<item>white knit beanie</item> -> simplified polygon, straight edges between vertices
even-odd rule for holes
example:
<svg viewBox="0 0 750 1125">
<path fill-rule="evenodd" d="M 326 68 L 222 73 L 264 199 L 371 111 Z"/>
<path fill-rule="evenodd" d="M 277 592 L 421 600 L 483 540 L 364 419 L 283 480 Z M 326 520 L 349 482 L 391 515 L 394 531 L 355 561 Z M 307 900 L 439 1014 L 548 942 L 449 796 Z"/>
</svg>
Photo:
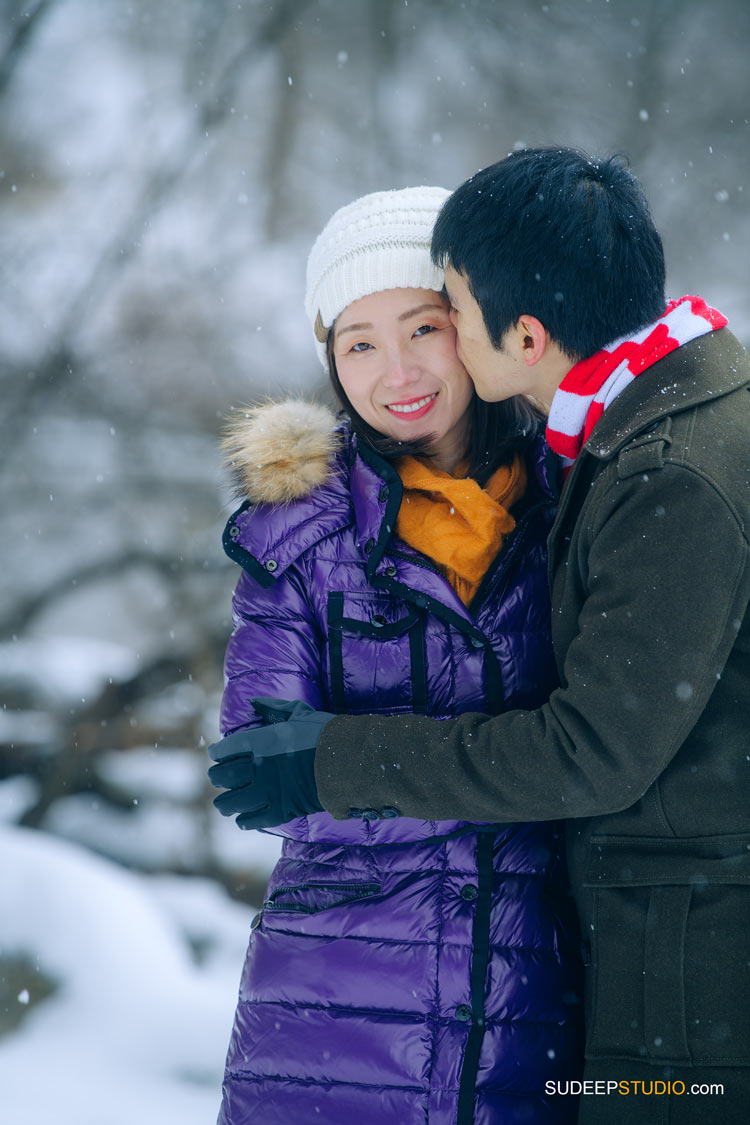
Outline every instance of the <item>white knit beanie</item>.
<svg viewBox="0 0 750 1125">
<path fill-rule="evenodd" d="M 326 339 L 335 318 L 352 302 L 374 293 L 395 288 L 421 288 L 441 291 L 444 283 L 444 271 L 433 264 L 429 253 L 433 227 L 439 211 L 450 191 L 439 187 L 421 186 L 368 194 L 341 208 L 332 216 L 315 242 L 308 258 L 305 308 L 314 330 L 318 353 L 323 366 L 327 366 Z"/>
</svg>

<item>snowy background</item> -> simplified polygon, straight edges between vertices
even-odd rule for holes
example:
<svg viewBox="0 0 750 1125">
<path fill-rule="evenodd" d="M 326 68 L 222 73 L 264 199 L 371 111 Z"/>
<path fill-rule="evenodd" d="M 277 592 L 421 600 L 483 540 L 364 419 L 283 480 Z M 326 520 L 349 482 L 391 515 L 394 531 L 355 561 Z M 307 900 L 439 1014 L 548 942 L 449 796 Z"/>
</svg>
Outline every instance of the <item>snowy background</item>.
<svg viewBox="0 0 750 1125">
<path fill-rule="evenodd" d="M 304 263 L 311 242 L 334 208 L 367 191 L 429 182 L 450 187 L 517 146 L 556 142 L 627 154 L 647 190 L 668 254 L 670 296 L 699 292 L 728 315 L 737 336 L 749 343 L 750 6 L 743 0 L 462 0 L 0 0 L 0 694 L 0 1121 L 9 1125 L 212 1125 L 248 926 L 279 848 L 273 837 L 242 833 L 214 813 L 205 776 L 205 743 L 215 740 L 233 568 L 220 552 L 219 533 L 232 503 L 215 448 L 222 421 L 232 405 L 291 391 L 327 398 L 302 308 Z"/>
</svg>

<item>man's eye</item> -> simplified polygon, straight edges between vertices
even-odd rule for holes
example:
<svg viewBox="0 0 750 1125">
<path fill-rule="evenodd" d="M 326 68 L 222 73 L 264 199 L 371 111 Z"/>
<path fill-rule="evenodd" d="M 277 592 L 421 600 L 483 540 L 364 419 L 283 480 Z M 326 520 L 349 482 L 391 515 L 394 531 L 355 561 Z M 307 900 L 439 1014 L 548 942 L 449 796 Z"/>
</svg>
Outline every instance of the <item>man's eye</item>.
<svg viewBox="0 0 750 1125">
<path fill-rule="evenodd" d="M 414 335 L 420 336 L 437 330 L 435 325 L 422 325 L 415 331 Z"/>
</svg>

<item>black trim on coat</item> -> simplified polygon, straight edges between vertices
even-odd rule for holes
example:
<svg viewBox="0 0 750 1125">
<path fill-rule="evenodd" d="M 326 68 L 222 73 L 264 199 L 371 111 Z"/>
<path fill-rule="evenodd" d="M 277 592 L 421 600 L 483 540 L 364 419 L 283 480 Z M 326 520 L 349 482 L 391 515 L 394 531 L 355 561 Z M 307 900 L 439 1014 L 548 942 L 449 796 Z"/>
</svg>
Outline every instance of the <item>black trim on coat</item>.
<svg viewBox="0 0 750 1125">
<path fill-rule="evenodd" d="M 494 871 L 493 867 L 494 833 L 485 831 L 479 833 L 477 839 L 477 894 L 472 934 L 472 955 L 470 971 L 471 1004 L 472 1022 L 464 1054 L 458 1096 L 457 1125 L 472 1125 L 474 1118 L 474 1101 L 479 1060 L 486 1026 L 484 1003 L 485 984 L 490 953 L 490 930 Z"/>
<path fill-rule="evenodd" d="M 475 616 L 479 608 L 488 595 L 495 592 L 494 587 L 501 577 L 507 576 L 519 552 L 525 544 L 530 528 L 537 516 L 546 513 L 552 517 L 548 523 L 551 529 L 555 511 L 555 504 L 545 499 L 528 508 L 518 520 L 514 529 L 506 538 L 500 550 L 483 577 L 475 594 L 467 608 Z"/>
<path fill-rule="evenodd" d="M 343 619 L 343 592 L 330 591 L 328 597 L 328 633 L 330 668 L 331 700 L 332 710 L 337 714 L 345 713 L 346 705 L 344 684 L 342 647 L 343 641 L 342 623 Z"/>
<path fill-rule="evenodd" d="M 544 518 L 545 513 L 552 516 L 556 508 L 547 498 L 528 507 L 518 521 L 514 530 L 506 539 L 500 551 L 484 576 L 476 593 L 468 607 L 469 611 L 476 617 L 479 608 L 486 598 L 499 593 L 498 586 L 507 580 L 520 553 L 525 548 L 530 529 L 537 519 Z M 502 674 L 498 658 L 490 643 L 485 645 L 485 695 L 486 713 L 492 715 L 501 714 L 505 707 Z"/>
<path fill-rule="evenodd" d="M 489 677 L 485 670 L 485 693 L 487 697 L 489 680 L 493 697 L 505 701 L 500 668 L 489 640 L 476 625 L 462 617 L 439 600 L 385 575 L 376 572 L 393 533 L 403 494 L 403 484 L 394 467 L 365 446 L 360 444 L 357 454 L 389 485 L 389 495 L 385 513 L 375 545 L 367 557 L 367 571 L 368 579 L 373 588 L 396 594 L 419 608 L 428 610 L 444 622 L 471 639 L 481 641 L 486 655 L 491 652 L 495 667 Z M 402 558 L 414 565 L 429 569 L 440 575 L 440 571 L 436 567 L 425 562 L 422 558 L 391 550 L 388 557 Z M 485 664 L 486 669 L 490 662 L 486 659 Z M 495 706 L 490 713 L 497 713 Z"/>
<path fill-rule="evenodd" d="M 253 505 L 247 499 L 230 517 L 225 526 L 222 538 L 222 543 L 225 554 L 255 578 L 262 587 L 267 588 L 273 585 L 274 578 L 253 555 L 240 545 L 231 534 L 237 518 Z"/>
<path fill-rule="evenodd" d="M 428 687 L 425 630 L 424 620 L 421 616 L 409 633 L 411 683 L 412 687 L 412 706 L 415 714 L 428 714 Z"/>
<path fill-rule="evenodd" d="M 387 622 L 364 621 L 344 616 L 344 603 L 345 593 L 341 591 L 329 591 L 327 604 L 331 694 L 333 710 L 339 713 L 346 712 L 347 708 L 343 662 L 343 636 L 344 632 L 380 641 L 388 641 L 408 634 L 409 640 L 410 681 L 412 696 L 412 711 L 417 714 L 426 714 L 428 710 L 428 688 L 425 631 L 423 615 L 413 610 L 397 621 Z"/>
<path fill-rule="evenodd" d="M 484 679 L 485 701 L 485 712 L 490 715 L 497 715 L 505 711 L 505 705 L 502 673 L 497 655 L 489 642 L 485 647 L 485 674 Z"/>
</svg>

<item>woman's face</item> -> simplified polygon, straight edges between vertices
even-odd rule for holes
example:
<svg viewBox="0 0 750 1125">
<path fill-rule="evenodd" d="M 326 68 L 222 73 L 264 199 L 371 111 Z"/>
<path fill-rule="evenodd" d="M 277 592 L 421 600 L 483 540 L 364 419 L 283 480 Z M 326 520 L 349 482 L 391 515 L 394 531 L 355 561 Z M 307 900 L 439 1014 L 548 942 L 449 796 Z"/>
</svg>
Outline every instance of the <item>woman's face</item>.
<svg viewBox="0 0 750 1125">
<path fill-rule="evenodd" d="M 473 384 L 456 354 L 455 331 L 449 319 L 449 304 L 443 296 L 432 290 L 399 288 L 375 293 L 349 304 L 335 322 L 333 349 L 339 380 L 351 404 L 364 420 L 382 434 L 405 442 L 434 435 L 437 466 L 450 472 L 466 452 L 468 437 L 468 408 L 473 396 Z"/>
</svg>

